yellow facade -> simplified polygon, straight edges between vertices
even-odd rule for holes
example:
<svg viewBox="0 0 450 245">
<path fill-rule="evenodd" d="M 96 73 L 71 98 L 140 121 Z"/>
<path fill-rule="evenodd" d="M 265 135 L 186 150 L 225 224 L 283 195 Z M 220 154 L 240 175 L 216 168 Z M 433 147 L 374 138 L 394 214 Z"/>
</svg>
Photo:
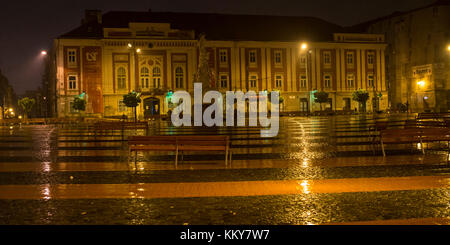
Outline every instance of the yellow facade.
<svg viewBox="0 0 450 245">
<path fill-rule="evenodd" d="M 137 109 L 138 118 L 146 118 L 166 114 L 172 107 L 168 102 L 168 92 L 180 90 L 186 90 L 193 94 L 194 75 L 199 64 L 199 43 L 194 32 L 173 29 L 170 23 L 129 23 L 128 28 L 103 28 L 103 38 L 57 38 L 54 43 L 56 71 L 57 112 L 59 117 L 75 115 L 70 106 L 73 97 L 85 91 L 87 95 L 87 114 L 108 117 L 126 115 L 131 116 L 133 111 L 124 107 L 121 101 L 124 95 L 132 91 L 141 92 L 143 101 Z M 312 91 L 324 91 L 329 93 L 330 104 L 324 105 L 324 109 L 335 111 L 353 110 L 359 106 L 352 98 L 352 93 L 358 89 L 368 90 L 371 98 L 367 103 L 367 110 L 372 111 L 372 98 L 377 98 L 378 110 L 386 110 L 388 106 L 387 90 L 385 76 L 384 51 L 386 47 L 383 35 L 367 34 L 343 34 L 335 33 L 333 40 L 322 42 L 293 41 L 289 42 L 273 41 L 244 41 L 206 40 L 204 44 L 209 56 L 209 64 L 213 74 L 216 89 L 223 92 L 228 91 L 248 90 L 263 91 L 280 91 L 283 98 L 282 112 L 311 112 L 320 110 L 320 105 L 313 102 Z"/>
</svg>

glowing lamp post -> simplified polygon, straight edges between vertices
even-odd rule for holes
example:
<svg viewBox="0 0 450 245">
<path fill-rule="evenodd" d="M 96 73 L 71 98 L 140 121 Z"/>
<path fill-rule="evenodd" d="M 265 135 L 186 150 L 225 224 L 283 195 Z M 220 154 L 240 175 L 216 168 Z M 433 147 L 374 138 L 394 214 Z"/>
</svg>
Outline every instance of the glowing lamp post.
<svg viewBox="0 0 450 245">
<path fill-rule="evenodd" d="M 308 44 L 304 42 L 304 43 L 301 44 L 300 47 L 302 53 L 305 53 L 305 71 L 306 81 L 307 85 L 309 83 L 308 70 L 308 54 L 309 54 L 313 51 L 309 50 L 308 49 Z M 312 104 L 313 100 L 311 95 L 310 99 L 310 103 L 308 111 L 308 114 L 311 109 L 312 111 Z M 312 96 L 312 93 L 311 94 Z"/>
</svg>

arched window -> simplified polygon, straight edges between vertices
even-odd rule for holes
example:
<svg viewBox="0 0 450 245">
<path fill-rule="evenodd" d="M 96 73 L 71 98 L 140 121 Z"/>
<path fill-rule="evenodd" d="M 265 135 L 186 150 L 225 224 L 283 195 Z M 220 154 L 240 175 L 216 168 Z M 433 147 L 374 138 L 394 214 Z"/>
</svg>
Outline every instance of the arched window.
<svg viewBox="0 0 450 245">
<path fill-rule="evenodd" d="M 126 72 L 125 68 L 121 67 L 120 66 L 117 70 L 117 79 L 118 89 L 126 89 Z"/>
<path fill-rule="evenodd" d="M 183 88 L 184 80 L 184 73 L 183 68 L 179 67 L 178 66 L 175 70 L 175 87 L 178 88 Z"/>
<path fill-rule="evenodd" d="M 140 72 L 141 78 L 141 87 L 143 88 L 147 88 L 145 89 L 149 88 L 149 69 L 146 67 L 142 67 Z"/>
<path fill-rule="evenodd" d="M 160 67 L 156 66 L 157 67 L 154 67 L 152 71 L 153 75 L 153 87 L 156 88 L 160 88 L 161 75 L 161 71 Z"/>
</svg>

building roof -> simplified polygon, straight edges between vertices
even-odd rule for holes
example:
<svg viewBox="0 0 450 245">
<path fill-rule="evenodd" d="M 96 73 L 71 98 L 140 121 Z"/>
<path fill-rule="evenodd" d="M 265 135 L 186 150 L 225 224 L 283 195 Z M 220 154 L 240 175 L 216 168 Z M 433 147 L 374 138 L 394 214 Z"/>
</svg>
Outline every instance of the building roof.
<svg viewBox="0 0 450 245">
<path fill-rule="evenodd" d="M 361 23 L 347 28 L 348 31 L 353 32 L 365 32 L 370 25 L 386 20 L 400 16 L 401 16 L 424 9 L 437 6 L 450 6 L 450 0 L 436 0 L 436 1 L 430 4 L 420 7 L 416 8 L 406 11 L 397 11 L 390 14 L 386 16 L 381 17 Z"/>
<path fill-rule="evenodd" d="M 127 28 L 130 22 L 145 23 L 170 23 L 172 29 L 189 30 L 194 30 L 197 38 L 202 33 L 206 34 L 206 39 L 211 40 L 266 41 L 298 41 L 305 40 L 314 42 L 323 41 L 333 41 L 333 33 L 340 33 L 345 32 L 344 28 L 326 21 L 313 17 L 277 16 L 251 15 L 218 14 L 198 13 L 150 12 L 111 11 L 103 14 L 101 24 L 96 21 L 90 21 L 59 37 L 62 38 L 103 38 L 103 28 Z"/>
</svg>

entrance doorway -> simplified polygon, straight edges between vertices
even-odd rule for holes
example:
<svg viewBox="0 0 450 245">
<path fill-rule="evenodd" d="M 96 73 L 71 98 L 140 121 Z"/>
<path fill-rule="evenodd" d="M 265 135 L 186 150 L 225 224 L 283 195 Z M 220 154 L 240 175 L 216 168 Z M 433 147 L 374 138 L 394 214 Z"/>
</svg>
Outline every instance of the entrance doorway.
<svg viewBox="0 0 450 245">
<path fill-rule="evenodd" d="M 152 118 L 160 115 L 160 100 L 157 98 L 152 97 L 144 99 L 144 104 L 143 102 L 144 108 L 144 117 L 145 119 L 150 118 Z"/>
<path fill-rule="evenodd" d="M 375 112 L 379 111 L 379 100 L 378 98 L 374 98 L 372 99 L 373 111 Z"/>
<path fill-rule="evenodd" d="M 300 98 L 300 111 L 303 112 L 309 112 L 309 103 L 307 99 L 305 98 Z"/>
<path fill-rule="evenodd" d="M 331 98 L 328 98 L 328 102 L 329 103 L 325 104 L 326 109 L 325 107 L 326 112 L 327 111 L 332 111 L 333 106 L 333 102 Z"/>
<path fill-rule="evenodd" d="M 350 98 L 345 98 L 343 99 L 344 101 L 344 106 L 343 110 L 346 111 L 350 111 L 351 109 L 351 102 Z"/>
</svg>

